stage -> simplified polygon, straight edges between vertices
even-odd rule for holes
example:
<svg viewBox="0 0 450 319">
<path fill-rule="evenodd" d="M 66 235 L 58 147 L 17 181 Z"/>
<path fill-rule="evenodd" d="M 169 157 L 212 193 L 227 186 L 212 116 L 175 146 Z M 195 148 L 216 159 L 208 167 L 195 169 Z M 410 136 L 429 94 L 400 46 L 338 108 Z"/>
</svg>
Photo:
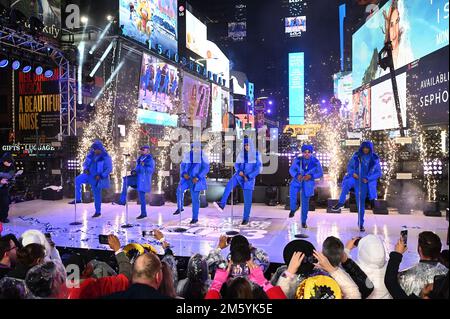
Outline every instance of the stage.
<svg viewBox="0 0 450 319">
<path fill-rule="evenodd" d="M 163 249 L 152 238 L 142 237 L 142 230 L 150 230 L 155 227 L 160 228 L 172 246 L 175 254 L 179 256 L 190 256 L 196 253 L 207 254 L 211 249 L 216 247 L 219 236 L 229 230 L 234 229 L 245 235 L 254 246 L 264 249 L 269 254 L 271 262 L 283 263 L 282 251 L 285 245 L 300 231 L 310 237 L 306 238 L 319 250 L 325 238 L 331 235 L 338 237 L 345 242 L 349 239 L 360 234 L 357 227 L 357 214 L 344 209 L 341 214 L 327 214 L 323 208 L 309 213 L 308 230 L 300 230 L 299 210 L 294 219 L 288 219 L 288 211 L 282 206 L 269 207 L 263 204 L 253 204 L 251 220 L 249 226 L 240 226 L 243 204 L 233 206 L 234 220 L 231 226 L 231 206 L 227 206 L 223 214 L 219 214 L 212 204 L 200 210 L 200 222 L 193 227 L 188 224 L 191 218 L 191 206 L 186 207 L 180 218 L 172 215 L 176 208 L 174 203 L 168 203 L 164 206 L 147 208 L 149 217 L 143 220 L 136 220 L 140 210 L 135 202 L 129 203 L 129 221 L 134 227 L 128 229 L 120 228 L 125 222 L 125 207 L 109 204 L 102 204 L 102 217 L 92 220 L 93 204 L 77 204 L 78 221 L 83 223 L 79 226 L 68 225 L 74 220 L 74 205 L 67 204 L 68 199 L 57 201 L 34 200 L 11 205 L 10 214 L 11 223 L 5 224 L 3 234 L 12 233 L 19 237 L 26 229 L 38 229 L 44 232 L 50 232 L 57 246 L 91 249 L 107 249 L 107 246 L 99 244 L 97 235 L 115 233 L 123 244 L 133 242 L 154 244 L 160 253 Z M 440 237 L 445 248 L 449 248 L 446 244 L 448 223 L 444 217 L 426 217 L 418 210 L 409 215 L 400 215 L 394 210 L 390 210 L 389 215 L 375 215 L 369 210 L 366 214 L 366 234 L 373 233 L 382 236 L 387 244 L 387 251 L 392 250 L 399 236 L 402 225 L 408 228 L 408 249 L 401 267 L 406 268 L 418 261 L 417 248 L 418 233 L 425 230 L 435 231 Z M 188 229 L 183 233 L 174 232 L 180 225 Z"/>
</svg>

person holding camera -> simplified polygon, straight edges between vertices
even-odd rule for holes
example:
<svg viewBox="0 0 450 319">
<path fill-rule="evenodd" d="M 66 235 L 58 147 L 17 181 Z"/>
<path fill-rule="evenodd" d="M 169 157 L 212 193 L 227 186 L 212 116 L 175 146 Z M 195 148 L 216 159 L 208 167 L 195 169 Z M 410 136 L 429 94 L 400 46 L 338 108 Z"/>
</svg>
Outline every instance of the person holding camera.
<svg viewBox="0 0 450 319">
<path fill-rule="evenodd" d="M 154 172 L 155 164 L 153 157 L 150 153 L 150 147 L 147 145 L 145 145 L 140 148 L 140 155 L 137 159 L 135 168 L 132 170 L 131 175 L 123 177 L 123 180 L 121 196 L 120 199 L 114 204 L 122 205 L 126 205 L 126 199 L 127 195 L 128 187 L 132 187 L 138 191 L 141 207 L 141 212 L 137 219 L 142 219 L 147 217 L 146 206 L 146 198 L 145 193 L 151 192 L 152 182 L 152 176 Z"/>
<path fill-rule="evenodd" d="M 94 196 L 95 214 L 91 217 L 95 218 L 101 216 L 102 190 L 110 187 L 110 175 L 112 171 L 112 160 L 109 154 L 108 154 L 101 141 L 97 140 L 92 144 L 91 149 L 86 158 L 83 164 L 83 173 L 77 176 L 75 180 L 75 199 L 68 204 L 82 203 L 81 184 L 90 184 Z"/>
</svg>

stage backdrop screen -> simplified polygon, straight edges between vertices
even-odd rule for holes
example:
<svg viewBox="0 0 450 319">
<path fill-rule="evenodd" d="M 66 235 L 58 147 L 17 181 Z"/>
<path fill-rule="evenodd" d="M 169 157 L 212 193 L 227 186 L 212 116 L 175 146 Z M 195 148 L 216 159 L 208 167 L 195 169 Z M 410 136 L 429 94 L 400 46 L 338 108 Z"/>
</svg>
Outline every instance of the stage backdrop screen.
<svg viewBox="0 0 450 319">
<path fill-rule="evenodd" d="M 394 65 L 396 69 L 400 68 L 416 60 L 449 44 L 448 34 L 449 24 L 449 11 L 448 0 L 419 1 L 415 0 L 397 0 L 397 8 L 393 7 L 393 0 L 389 1 L 377 12 L 357 31 L 353 34 L 352 43 L 352 60 L 353 90 L 388 73 L 388 68 L 384 71 L 377 65 L 378 53 L 384 46 L 385 38 L 386 20 L 385 16 L 391 12 L 390 31 L 393 48 Z"/>
<path fill-rule="evenodd" d="M 189 11 L 186 11 L 186 46 L 187 48 L 203 58 L 205 58 L 207 50 L 207 27 Z"/>
<path fill-rule="evenodd" d="M 397 129 L 399 128 L 391 79 L 389 79 L 373 86 L 371 90 L 371 130 L 382 130 Z M 402 115 L 403 127 L 406 127 L 407 123 L 406 118 L 407 118 L 406 109 L 406 73 L 401 74 L 396 76 L 401 111 Z"/>
<path fill-rule="evenodd" d="M 206 128 L 210 101 L 210 84 L 204 81 L 202 81 L 184 72 L 182 90 L 182 111 L 181 124 L 184 126 L 194 126 L 194 120 L 200 120 L 201 122 L 202 128 Z"/>
<path fill-rule="evenodd" d="M 338 73 L 333 76 L 334 80 L 334 95 L 341 103 L 341 107 L 339 111 L 341 118 L 348 119 L 352 110 L 353 95 L 352 84 L 352 73 Z"/>
<path fill-rule="evenodd" d="M 409 106 L 416 109 L 410 111 L 416 112 L 417 119 L 422 124 L 449 124 L 449 71 L 449 47 L 447 46 L 429 55 L 422 58 L 415 63 L 411 65 L 411 69 L 408 72 L 407 84 L 408 98 L 410 102 Z"/>
<path fill-rule="evenodd" d="M 178 33 L 177 10 L 177 0 L 119 0 L 120 7 L 119 20 L 120 25 L 123 25 L 123 35 L 145 44 L 148 39 L 151 46 L 158 44 L 162 46 L 165 53 L 168 50 L 174 53 L 178 53 Z"/>
<path fill-rule="evenodd" d="M 306 16 L 299 16 L 297 17 L 286 17 L 285 20 L 285 33 L 290 35 L 290 37 L 297 37 L 301 36 L 303 32 L 306 32 Z"/>
<path fill-rule="evenodd" d="M 151 55 L 144 53 L 142 58 L 142 62 L 140 74 L 139 93 L 139 119 L 141 123 L 176 126 L 176 120 L 178 117 L 180 101 L 179 94 L 179 90 L 180 76 L 177 68 Z M 170 124 L 165 123 L 169 120 Z"/>
<path fill-rule="evenodd" d="M 350 115 L 352 129 L 359 130 L 370 128 L 371 120 L 370 116 L 371 108 L 371 90 L 369 86 L 365 84 L 365 86 L 358 89 L 358 90 L 354 91 L 353 96 L 352 111 Z"/>
</svg>

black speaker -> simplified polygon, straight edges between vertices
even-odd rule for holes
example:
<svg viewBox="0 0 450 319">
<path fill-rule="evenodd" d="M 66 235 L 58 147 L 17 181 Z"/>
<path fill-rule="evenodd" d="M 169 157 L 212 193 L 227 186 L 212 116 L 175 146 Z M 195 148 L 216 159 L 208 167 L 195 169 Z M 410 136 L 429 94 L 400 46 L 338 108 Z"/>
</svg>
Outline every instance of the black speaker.
<svg viewBox="0 0 450 319">
<path fill-rule="evenodd" d="M 423 212 L 425 216 L 436 217 L 441 217 L 442 215 L 440 210 L 439 203 L 438 201 L 428 201 L 424 202 Z"/>
<path fill-rule="evenodd" d="M 63 199 L 63 191 L 61 190 L 59 191 L 51 189 L 43 189 L 41 192 L 41 199 L 44 200 L 50 200 L 54 201 L 55 200 L 59 200 Z"/>
<path fill-rule="evenodd" d="M 164 193 L 151 193 L 149 197 L 150 197 L 148 202 L 150 206 L 162 206 L 165 204 L 165 200 Z"/>
<path fill-rule="evenodd" d="M 82 193 L 82 202 L 85 203 L 92 203 L 93 201 L 93 196 L 91 192 L 92 191 L 85 191 L 83 192 Z"/>
<path fill-rule="evenodd" d="M 385 200 L 375 200 L 373 203 L 373 213 L 376 214 L 388 215 L 389 212 L 388 209 L 387 201 Z"/>
<path fill-rule="evenodd" d="M 109 188 L 105 189 L 102 189 L 102 203 L 110 203 L 114 201 L 115 194 L 112 189 L 113 188 Z"/>
<path fill-rule="evenodd" d="M 206 194 L 200 194 L 200 206 L 201 208 L 205 208 L 208 207 L 208 203 L 207 201 Z"/>
<path fill-rule="evenodd" d="M 265 188 L 265 204 L 268 206 L 274 206 L 278 205 L 279 201 L 278 199 L 279 195 L 278 187 L 276 186 L 270 186 Z"/>
</svg>

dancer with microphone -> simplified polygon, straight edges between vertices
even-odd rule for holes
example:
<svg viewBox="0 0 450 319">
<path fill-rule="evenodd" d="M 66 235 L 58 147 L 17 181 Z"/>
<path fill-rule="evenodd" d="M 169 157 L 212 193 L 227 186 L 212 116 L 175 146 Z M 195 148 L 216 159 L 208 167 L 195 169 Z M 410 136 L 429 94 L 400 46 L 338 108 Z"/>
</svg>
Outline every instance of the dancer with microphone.
<svg viewBox="0 0 450 319">
<path fill-rule="evenodd" d="M 379 157 L 374 151 L 372 142 L 368 141 L 362 142 L 358 151 L 352 157 L 347 166 L 347 173 L 342 183 L 342 190 L 339 202 L 332 209 L 337 211 L 344 206 L 347 194 L 352 187 L 355 189 L 355 193 L 358 210 L 358 225 L 361 232 L 365 231 L 364 225 L 365 203 L 366 197 L 369 197 L 369 200 L 375 200 L 377 197 L 377 181 L 382 175 Z"/>
<path fill-rule="evenodd" d="M 83 164 L 83 173 L 79 175 L 75 178 L 75 199 L 68 204 L 82 203 L 81 184 L 90 184 L 94 198 L 95 212 L 92 218 L 101 217 L 102 190 L 110 187 L 110 175 L 112 171 L 112 160 L 109 154 L 108 154 L 101 141 L 97 140 L 92 144 L 90 151 Z"/>
<path fill-rule="evenodd" d="M 312 155 L 314 149 L 312 145 L 306 145 L 306 144 L 301 147 L 302 155 L 296 158 L 293 162 L 289 170 L 290 175 L 292 176 L 292 180 L 290 184 L 290 211 L 289 218 L 293 218 L 298 208 L 297 205 L 297 195 L 299 191 L 301 194 L 301 223 L 303 228 L 307 229 L 307 221 L 310 197 L 314 196 L 315 180 L 321 178 L 323 175 L 323 171 L 320 163 L 318 159 Z"/>
<path fill-rule="evenodd" d="M 173 215 L 178 215 L 184 211 L 183 205 L 184 199 L 184 193 L 188 188 L 190 191 L 192 202 L 192 219 L 190 224 L 196 224 L 198 220 L 200 204 L 200 192 L 207 189 L 206 177 L 210 169 L 210 165 L 206 156 L 202 151 L 200 141 L 192 143 L 190 152 L 186 153 L 182 162 L 180 165 L 180 180 L 176 195 L 177 195 L 177 209 Z"/>
<path fill-rule="evenodd" d="M 146 206 L 146 201 L 145 194 L 151 191 L 152 181 L 152 177 L 154 170 L 155 166 L 155 162 L 150 152 L 150 147 L 147 145 L 145 145 L 140 148 L 140 155 L 136 161 L 136 165 L 134 169 L 129 176 L 125 176 L 123 179 L 122 190 L 120 199 L 114 204 L 122 205 L 126 205 L 128 187 L 131 187 L 137 189 L 139 196 L 141 207 L 141 212 L 137 219 L 142 219 L 147 217 Z M 124 154 L 124 156 L 130 156 L 130 154 Z"/>
</svg>

